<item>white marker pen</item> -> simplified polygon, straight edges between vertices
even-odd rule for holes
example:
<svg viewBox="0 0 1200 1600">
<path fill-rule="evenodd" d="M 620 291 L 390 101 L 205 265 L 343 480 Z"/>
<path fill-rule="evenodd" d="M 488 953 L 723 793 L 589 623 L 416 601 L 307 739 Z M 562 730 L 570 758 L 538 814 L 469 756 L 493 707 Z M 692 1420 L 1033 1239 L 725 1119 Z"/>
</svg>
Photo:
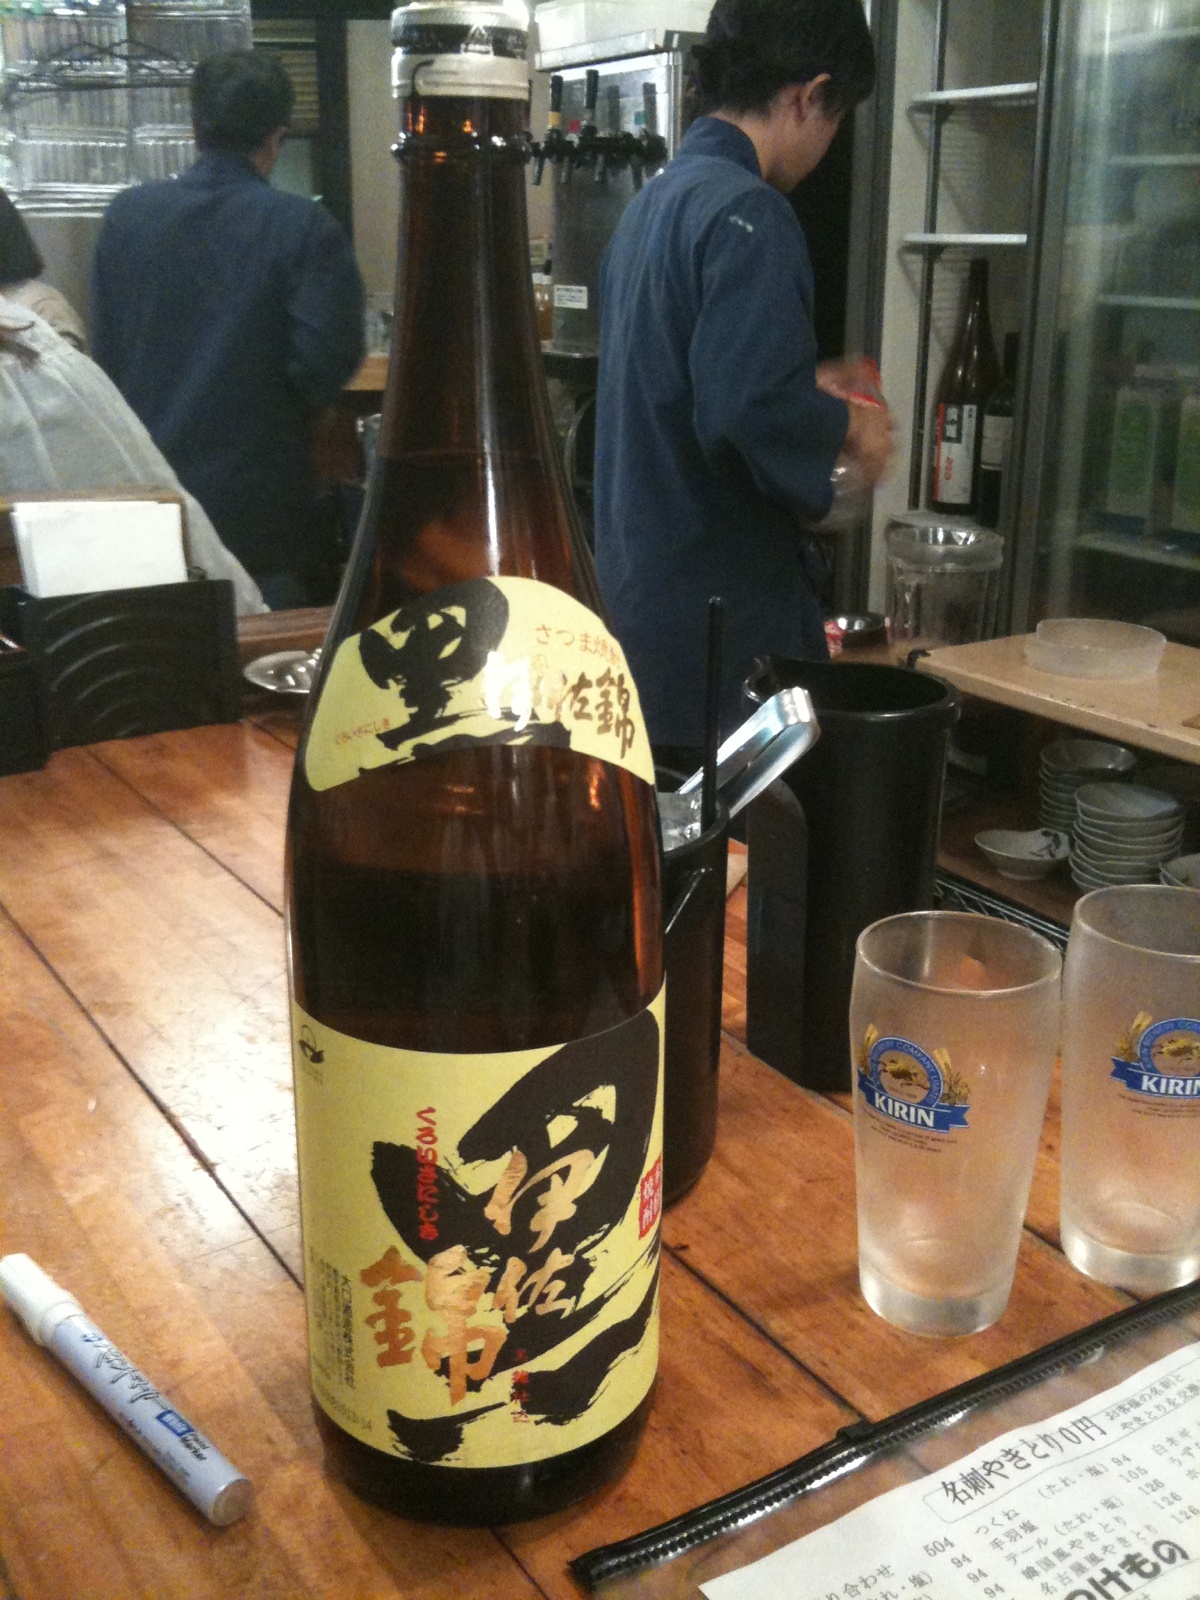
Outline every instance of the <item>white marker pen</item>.
<svg viewBox="0 0 1200 1600">
<path fill-rule="evenodd" d="M 212 1523 L 225 1527 L 242 1517 L 250 1507 L 254 1489 L 248 1480 L 191 1426 L 85 1315 L 77 1301 L 44 1273 L 26 1254 L 12 1254 L 0 1259 L 0 1293 L 16 1313 L 36 1343 L 48 1347 L 115 1421 L 136 1440 L 141 1449 Z"/>
</svg>

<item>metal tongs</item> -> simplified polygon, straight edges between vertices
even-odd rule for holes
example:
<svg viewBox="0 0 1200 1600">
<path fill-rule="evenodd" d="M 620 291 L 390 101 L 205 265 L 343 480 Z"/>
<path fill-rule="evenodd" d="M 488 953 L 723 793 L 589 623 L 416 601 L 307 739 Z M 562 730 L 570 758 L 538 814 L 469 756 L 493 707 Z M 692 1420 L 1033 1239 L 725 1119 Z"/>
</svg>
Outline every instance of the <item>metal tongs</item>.
<svg viewBox="0 0 1200 1600">
<path fill-rule="evenodd" d="M 716 782 L 717 792 L 732 819 L 815 743 L 820 729 L 809 694 L 803 688 L 791 687 L 779 690 L 721 745 L 717 753 Z M 702 788 L 704 773 L 703 766 L 685 780 L 677 792 L 680 796 L 694 793 Z"/>
</svg>

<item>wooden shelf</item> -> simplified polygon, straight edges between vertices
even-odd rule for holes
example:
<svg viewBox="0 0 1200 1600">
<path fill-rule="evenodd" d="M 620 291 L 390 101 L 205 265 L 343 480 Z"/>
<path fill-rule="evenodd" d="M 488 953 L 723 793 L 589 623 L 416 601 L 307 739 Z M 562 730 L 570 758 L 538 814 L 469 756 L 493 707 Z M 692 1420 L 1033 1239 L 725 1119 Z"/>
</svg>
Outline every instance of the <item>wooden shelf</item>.
<svg viewBox="0 0 1200 1600">
<path fill-rule="evenodd" d="M 1040 826 L 1036 813 L 1036 799 L 1026 805 L 1014 797 L 1006 796 L 943 818 L 939 841 L 938 867 L 1063 926 L 1069 926 L 1079 891 L 1072 882 L 1067 862 L 1057 864 L 1046 877 L 1036 880 L 1014 880 L 1000 875 L 974 843 L 975 834 L 987 829 L 1031 829 Z"/>
<path fill-rule="evenodd" d="M 1168 642 L 1158 674 L 1152 678 L 1129 682 L 1072 678 L 1035 670 L 1024 661 L 1025 635 L 937 649 L 918 662 L 918 668 L 947 680 L 963 693 L 1191 763 L 1200 764 L 1200 650 Z"/>
</svg>

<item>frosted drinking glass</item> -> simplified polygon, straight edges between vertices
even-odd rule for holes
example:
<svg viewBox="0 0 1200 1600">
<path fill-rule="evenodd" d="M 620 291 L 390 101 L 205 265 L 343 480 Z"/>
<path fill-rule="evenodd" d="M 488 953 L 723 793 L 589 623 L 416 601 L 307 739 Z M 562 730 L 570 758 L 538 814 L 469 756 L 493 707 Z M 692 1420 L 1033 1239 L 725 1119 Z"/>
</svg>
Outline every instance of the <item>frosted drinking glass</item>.
<svg viewBox="0 0 1200 1600">
<path fill-rule="evenodd" d="M 1027 929 L 988 917 L 954 913 L 919 912 L 887 918 L 868 927 L 858 938 L 850 1015 L 851 1050 L 856 1072 L 854 1111 L 860 1285 L 869 1306 L 888 1321 L 916 1333 L 949 1335 L 975 1332 L 998 1320 L 1008 1302 L 1058 1038 L 1061 957 L 1050 943 Z"/>
<path fill-rule="evenodd" d="M 1064 970 L 1061 1234 L 1065 1253 L 1080 1270 L 1106 1284 L 1148 1294 L 1200 1278 L 1200 892 L 1152 885 L 1097 890 L 1077 901 Z"/>
</svg>

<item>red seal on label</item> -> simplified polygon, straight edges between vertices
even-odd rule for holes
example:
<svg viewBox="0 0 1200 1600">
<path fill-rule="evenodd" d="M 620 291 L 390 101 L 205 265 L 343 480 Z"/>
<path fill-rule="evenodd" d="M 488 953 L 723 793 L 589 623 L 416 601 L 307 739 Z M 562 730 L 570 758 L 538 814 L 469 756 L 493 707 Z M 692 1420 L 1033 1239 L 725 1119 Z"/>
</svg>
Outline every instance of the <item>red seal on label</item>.
<svg viewBox="0 0 1200 1600">
<path fill-rule="evenodd" d="M 640 1186 L 639 1215 L 639 1238 L 645 1237 L 657 1224 L 661 1214 L 662 1204 L 662 1162 L 660 1156 L 642 1179 Z"/>
</svg>

